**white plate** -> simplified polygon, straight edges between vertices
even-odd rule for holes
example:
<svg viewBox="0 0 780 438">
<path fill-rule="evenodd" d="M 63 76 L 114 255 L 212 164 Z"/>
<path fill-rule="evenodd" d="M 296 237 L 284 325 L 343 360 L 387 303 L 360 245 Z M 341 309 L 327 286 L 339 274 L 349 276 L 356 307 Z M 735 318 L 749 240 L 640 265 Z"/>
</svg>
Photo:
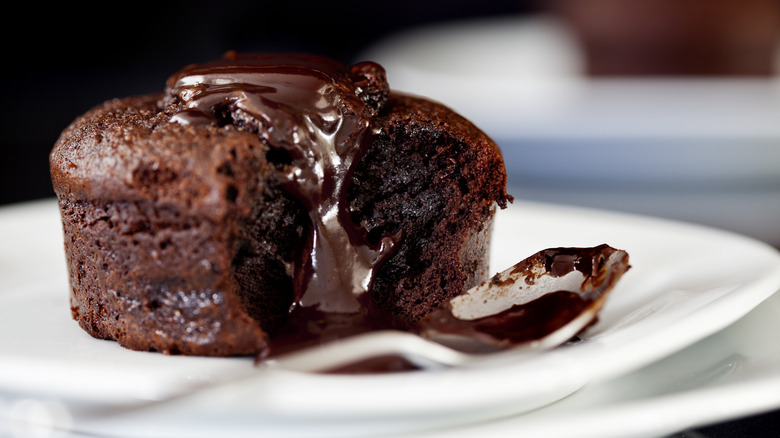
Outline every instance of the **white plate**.
<svg viewBox="0 0 780 438">
<path fill-rule="evenodd" d="M 697 437 L 697 433 L 677 434 L 680 432 L 777 409 L 780 404 L 780 350 L 776 334 L 780 331 L 780 294 L 776 293 L 745 317 L 727 328 L 675 354 L 634 372 L 598 385 L 589 385 L 566 399 L 543 409 L 490 422 L 411 435 L 416 438 L 469 438 L 473 437 L 514 438 L 521 436 L 553 438 L 634 438 L 684 436 Z M 756 436 L 769 436 L 775 431 L 767 421 L 770 430 L 752 429 Z M 713 432 L 705 436 L 727 436 Z"/>
<path fill-rule="evenodd" d="M 488 364 L 483 367 L 371 376 L 324 376 L 275 371 L 254 372 L 250 360 L 177 357 L 127 351 L 110 342 L 91 339 L 70 318 L 59 220 L 55 203 L 48 201 L 0 209 L 0 374 L 1 412 L 8 417 L 33 419 L 96 434 L 136 436 L 209 436 L 229 430 L 232 435 L 252 435 L 262 431 L 277 436 L 361 436 L 429 430 L 507 417 L 539 408 L 587 386 L 583 392 L 670 355 L 734 323 L 780 288 L 780 254 L 768 245 L 741 236 L 702 227 L 641 217 L 548 205 L 518 202 L 498 215 L 493 252 L 493 270 L 500 270 L 543 248 L 557 246 L 590 246 L 605 242 L 630 252 L 632 268 L 613 292 L 598 324 L 587 333 L 585 342 L 530 358 Z M 254 377 L 216 384 L 248 373 Z M 201 389 L 183 397 L 173 396 L 193 388 Z M 780 391 L 770 400 L 780 406 Z"/>
</svg>

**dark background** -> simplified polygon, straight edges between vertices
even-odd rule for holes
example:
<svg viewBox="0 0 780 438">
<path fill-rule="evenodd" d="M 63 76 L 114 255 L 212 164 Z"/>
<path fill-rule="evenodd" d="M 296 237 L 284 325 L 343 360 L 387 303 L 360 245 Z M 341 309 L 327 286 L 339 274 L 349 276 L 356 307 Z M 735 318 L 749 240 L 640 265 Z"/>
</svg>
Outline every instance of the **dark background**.
<svg viewBox="0 0 780 438">
<path fill-rule="evenodd" d="M 362 50 L 384 37 L 413 27 L 447 21 L 500 15 L 532 13 L 540 10 L 542 4 L 532 0 L 473 0 L 445 1 L 395 0 L 391 2 L 298 0 L 273 2 L 259 1 L 209 2 L 205 1 L 106 3 L 102 6 L 72 6 L 70 2 L 58 2 L 45 6 L 35 2 L 17 5 L 16 13 L 6 9 L 2 33 L 5 61 L 2 70 L 2 157 L 0 161 L 0 204 L 14 203 L 53 196 L 48 167 L 48 155 L 60 132 L 73 120 L 91 107 L 107 99 L 162 90 L 168 76 L 186 64 L 205 61 L 221 56 L 227 50 L 250 51 L 298 51 L 327 55 L 345 62 L 359 61 L 356 57 Z M 699 437 L 776 436 L 780 414 L 775 413 L 684 433 L 680 437 Z"/>
<path fill-rule="evenodd" d="M 515 0 L 477 1 L 473 0 L 443 1 L 395 0 L 391 2 L 355 1 L 198 1 L 106 3 L 102 6 L 74 7 L 71 2 L 55 2 L 44 7 L 35 1 L 20 5 L 16 13 L 6 12 L 6 21 L 2 27 L 5 57 L 2 85 L 3 157 L 0 161 L 0 205 L 53 196 L 48 170 L 48 154 L 61 131 L 80 114 L 107 99 L 162 90 L 168 76 L 187 64 L 219 58 L 226 50 L 251 51 L 297 51 L 327 55 L 345 62 L 355 61 L 355 56 L 374 42 L 394 32 L 425 24 L 484 16 L 527 13 L 538 9 L 534 0 Z"/>
</svg>

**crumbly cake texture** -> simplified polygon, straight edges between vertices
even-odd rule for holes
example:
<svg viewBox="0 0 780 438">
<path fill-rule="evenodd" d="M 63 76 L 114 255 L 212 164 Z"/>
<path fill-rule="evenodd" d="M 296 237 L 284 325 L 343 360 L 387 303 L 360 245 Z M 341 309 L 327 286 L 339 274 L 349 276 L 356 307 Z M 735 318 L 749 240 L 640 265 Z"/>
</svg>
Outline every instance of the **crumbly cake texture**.
<svg viewBox="0 0 780 438">
<path fill-rule="evenodd" d="M 283 190 L 276 179 L 269 177 L 285 158 L 280 157 L 255 134 L 232 125 L 169 123 L 174 110 L 160 94 L 112 100 L 95 108 L 73 122 L 60 136 L 50 156 L 52 180 L 61 210 L 70 283 L 72 317 L 93 337 L 113 340 L 130 349 L 175 354 L 221 356 L 258 354 L 287 316 L 292 301 L 291 262 L 306 233 L 308 216 L 303 206 Z M 380 113 L 370 121 L 374 138 L 351 177 L 348 194 L 353 220 L 366 228 L 370 240 L 393 234 L 403 236 L 394 255 L 380 266 L 369 293 L 376 303 L 410 327 L 445 300 L 486 279 L 491 225 L 496 206 L 505 207 L 508 200 L 503 160 L 497 146 L 475 126 L 443 105 L 415 96 L 392 92 Z"/>
</svg>

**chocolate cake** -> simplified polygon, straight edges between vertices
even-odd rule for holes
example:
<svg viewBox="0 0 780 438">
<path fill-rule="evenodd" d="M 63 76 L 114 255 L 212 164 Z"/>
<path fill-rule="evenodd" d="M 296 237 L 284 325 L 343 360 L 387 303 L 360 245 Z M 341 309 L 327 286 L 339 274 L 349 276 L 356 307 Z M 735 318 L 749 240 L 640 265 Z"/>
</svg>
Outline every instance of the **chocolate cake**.
<svg viewBox="0 0 780 438">
<path fill-rule="evenodd" d="M 348 66 L 326 58 L 292 54 L 252 55 L 231 52 L 216 61 L 188 66 L 170 77 L 163 93 L 111 100 L 87 112 L 63 131 L 50 156 L 52 180 L 61 210 L 71 287 L 71 308 L 74 319 L 93 337 L 115 340 L 129 349 L 179 354 L 219 356 L 269 354 L 375 329 L 409 328 L 444 301 L 485 279 L 491 223 L 495 210 L 512 199 L 505 193 L 506 175 L 499 149 L 484 133 L 447 107 L 429 100 L 389 90 L 382 66 L 369 62 Z"/>
</svg>

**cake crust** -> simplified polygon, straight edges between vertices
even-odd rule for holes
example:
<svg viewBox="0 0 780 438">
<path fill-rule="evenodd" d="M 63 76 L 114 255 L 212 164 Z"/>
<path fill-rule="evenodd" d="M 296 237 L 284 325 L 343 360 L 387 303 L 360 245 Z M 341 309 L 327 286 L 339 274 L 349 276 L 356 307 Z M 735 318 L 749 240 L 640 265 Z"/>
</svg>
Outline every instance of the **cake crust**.
<svg viewBox="0 0 780 438">
<path fill-rule="evenodd" d="M 292 282 L 295 259 L 311 227 L 306 207 L 287 190 L 276 175 L 282 164 L 278 152 L 254 132 L 236 124 L 183 124 L 170 121 L 183 108 L 163 93 L 111 100 L 78 117 L 61 135 L 50 155 L 52 181 L 61 208 L 71 288 L 71 311 L 78 324 L 96 338 L 113 339 L 127 348 L 176 354 L 222 356 L 259 354 L 284 327 L 295 301 Z M 402 236 L 392 255 L 378 267 L 369 296 L 402 327 L 410 327 L 444 300 L 487 278 L 487 261 L 491 221 L 496 207 L 504 207 L 511 198 L 505 193 L 506 176 L 499 148 L 478 128 L 443 105 L 415 96 L 390 92 L 382 108 L 369 120 L 370 143 L 349 177 L 347 195 L 353 222 L 364 228 L 369 240 L 379 241 L 386 236 Z"/>
</svg>

